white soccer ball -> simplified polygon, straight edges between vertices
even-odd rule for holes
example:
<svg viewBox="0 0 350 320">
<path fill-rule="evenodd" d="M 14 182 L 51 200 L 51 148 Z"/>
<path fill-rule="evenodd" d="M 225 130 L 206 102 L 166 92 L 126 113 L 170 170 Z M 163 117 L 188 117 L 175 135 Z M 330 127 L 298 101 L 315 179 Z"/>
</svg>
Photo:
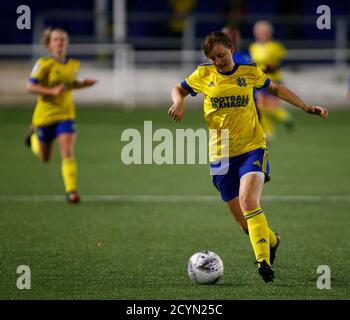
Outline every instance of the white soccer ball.
<svg viewBox="0 0 350 320">
<path fill-rule="evenodd" d="M 224 266 L 222 261 L 220 257 L 213 251 L 204 250 L 193 254 L 189 260 L 188 265 L 188 275 L 195 283 L 200 284 L 213 284 L 217 283 L 222 276 L 224 271 Z"/>
</svg>

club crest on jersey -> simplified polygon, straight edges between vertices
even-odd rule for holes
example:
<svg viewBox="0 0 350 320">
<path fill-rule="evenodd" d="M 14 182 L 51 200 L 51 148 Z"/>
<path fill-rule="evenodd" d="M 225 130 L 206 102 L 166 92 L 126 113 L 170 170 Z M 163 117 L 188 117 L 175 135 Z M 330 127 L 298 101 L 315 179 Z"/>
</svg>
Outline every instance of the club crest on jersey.
<svg viewBox="0 0 350 320">
<path fill-rule="evenodd" d="M 246 80 L 247 79 L 243 78 L 240 77 L 236 79 L 237 85 L 242 87 L 246 87 Z"/>
</svg>

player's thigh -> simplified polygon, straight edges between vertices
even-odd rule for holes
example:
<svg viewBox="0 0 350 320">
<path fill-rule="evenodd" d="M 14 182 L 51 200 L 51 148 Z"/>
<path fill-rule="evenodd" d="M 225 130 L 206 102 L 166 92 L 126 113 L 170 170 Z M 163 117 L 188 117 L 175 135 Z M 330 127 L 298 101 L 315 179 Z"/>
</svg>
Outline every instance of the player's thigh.
<svg viewBox="0 0 350 320">
<path fill-rule="evenodd" d="M 264 174 L 261 172 L 248 172 L 241 178 L 240 183 L 239 198 L 241 209 L 244 211 L 248 211 L 253 210 L 260 206 L 260 199 L 264 183 Z"/>
<path fill-rule="evenodd" d="M 51 125 L 45 126 L 38 126 L 36 130 L 36 132 L 38 136 L 40 149 L 39 150 L 39 156 L 42 161 L 47 162 L 51 159 L 52 151 L 52 146 L 54 138 L 55 124 Z"/>
</svg>

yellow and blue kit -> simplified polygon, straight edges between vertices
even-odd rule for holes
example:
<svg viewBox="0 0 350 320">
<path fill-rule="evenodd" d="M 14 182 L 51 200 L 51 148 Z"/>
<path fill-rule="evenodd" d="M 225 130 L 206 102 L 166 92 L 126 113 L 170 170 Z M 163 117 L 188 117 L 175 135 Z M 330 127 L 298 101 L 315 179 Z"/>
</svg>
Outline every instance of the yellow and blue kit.
<svg viewBox="0 0 350 320">
<path fill-rule="evenodd" d="M 78 72 L 80 67 L 80 61 L 73 59 L 68 59 L 64 62 L 59 61 L 52 57 L 42 57 L 35 63 L 29 79 L 30 82 L 50 88 L 52 88 L 62 83 L 65 85 L 65 89 L 59 96 L 39 95 L 33 115 L 32 122 L 35 127 L 44 127 L 55 126 L 62 122 L 66 123 L 62 125 L 57 130 L 57 133 L 64 132 L 74 132 L 73 126 L 76 115 L 72 92 L 74 82 L 76 81 Z M 42 141 L 49 140 L 47 136 Z M 53 130 L 45 130 L 48 131 L 53 132 Z"/>
<path fill-rule="evenodd" d="M 265 43 L 260 43 L 256 42 L 251 44 L 249 48 L 249 52 L 252 59 L 263 72 L 265 72 L 270 79 L 275 82 L 281 82 L 282 78 L 281 64 L 287 52 L 285 47 L 281 43 L 277 41 L 272 40 Z"/>
<path fill-rule="evenodd" d="M 256 171 L 264 172 L 267 176 L 269 172 L 269 166 L 267 161 L 266 138 L 258 118 L 254 96 L 255 90 L 267 87 L 270 83 L 270 79 L 254 64 L 240 64 L 235 61 L 233 70 L 225 74 L 220 74 L 212 64 L 202 64 L 180 84 L 194 97 L 197 93 L 204 93 L 204 116 L 209 129 L 214 129 L 219 133 L 210 137 L 209 146 L 209 156 L 214 185 L 218 188 L 224 201 L 228 201 L 238 195 L 240 178 L 247 172 Z M 217 165 L 223 157 L 221 152 L 224 148 L 228 150 L 229 164 L 228 172 L 223 175 L 216 170 Z M 227 147 L 219 132 L 224 129 L 228 130 L 229 142 Z"/>
<path fill-rule="evenodd" d="M 271 40 L 265 43 L 260 43 L 256 42 L 252 44 L 249 49 L 252 59 L 267 75 L 272 81 L 280 83 L 282 82 L 282 75 L 281 66 L 286 53 L 286 48 L 279 42 Z M 268 137 L 271 137 L 275 131 L 274 121 L 283 122 L 290 129 L 292 125 L 291 116 L 283 107 L 278 104 L 278 100 L 273 97 L 274 101 L 264 101 L 265 105 L 260 105 L 261 122 L 265 132 Z M 266 96 L 272 96 L 267 90 L 263 89 L 259 94 Z"/>
</svg>

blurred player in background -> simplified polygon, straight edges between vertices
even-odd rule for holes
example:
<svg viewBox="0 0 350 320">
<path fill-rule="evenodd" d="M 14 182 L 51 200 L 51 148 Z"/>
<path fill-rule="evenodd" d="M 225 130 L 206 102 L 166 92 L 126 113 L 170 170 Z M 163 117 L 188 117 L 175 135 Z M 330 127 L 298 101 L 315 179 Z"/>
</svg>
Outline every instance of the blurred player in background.
<svg viewBox="0 0 350 320">
<path fill-rule="evenodd" d="M 77 75 L 81 64 L 78 60 L 67 58 L 68 38 L 68 33 L 64 30 L 60 28 L 53 28 L 45 31 L 42 38 L 43 42 L 48 49 L 49 55 L 38 59 L 34 66 L 26 87 L 27 91 L 38 95 L 38 97 L 32 119 L 32 124 L 26 139 L 26 144 L 31 147 L 34 154 L 38 156 L 43 162 L 47 162 L 51 159 L 53 142 L 57 138 L 59 146 L 62 163 L 61 169 L 68 202 L 75 203 L 79 202 L 80 198 L 77 192 L 77 166 L 74 154 L 74 147 L 76 139 L 75 120 L 76 115 L 74 102 L 73 101 L 72 90 L 92 86 L 97 81 L 94 79 L 87 78 L 82 81 L 77 81 Z"/>
<path fill-rule="evenodd" d="M 185 29 L 186 22 L 186 18 L 192 11 L 196 6 L 197 4 L 197 0 L 168 0 L 170 8 L 171 6 L 172 12 L 172 16 L 170 20 L 169 21 L 169 25 L 170 31 L 178 36 L 182 36 L 183 33 Z"/>
<path fill-rule="evenodd" d="M 218 189 L 223 200 L 243 230 L 248 233 L 254 251 L 259 273 L 265 282 L 271 282 L 274 278 L 274 272 L 272 268 L 280 238 L 275 232 L 270 229 L 265 215 L 260 205 L 260 199 L 264 183 L 269 180 L 269 166 L 267 158 L 266 138 L 258 118 L 255 104 L 254 93 L 255 88 L 259 89 L 266 88 L 270 93 L 299 108 L 306 112 L 326 118 L 328 114 L 327 110 L 321 107 L 309 105 L 284 86 L 272 81 L 254 64 L 243 64 L 236 62 L 233 58 L 234 46 L 231 40 L 224 32 L 218 31 L 207 35 L 204 42 L 204 53 L 213 63 L 200 65 L 195 71 L 173 89 L 171 93 L 173 103 L 168 112 L 175 122 L 182 121 L 185 109 L 184 98 L 190 94 L 194 96 L 199 93 L 204 93 L 204 116 L 210 129 L 216 130 L 218 134 L 211 137 L 209 147 L 210 168 L 214 186 Z M 224 129 L 229 132 L 229 144 L 223 142 L 221 136 Z M 222 171 L 221 164 L 226 162 L 226 172 Z M 228 151 L 228 155 L 222 154 L 224 146 Z"/>
<path fill-rule="evenodd" d="M 241 40 L 242 38 L 239 29 L 232 25 L 228 25 L 223 28 L 222 31 L 223 32 L 229 37 L 232 42 L 234 46 L 234 50 L 233 57 L 234 61 L 238 62 L 239 63 L 248 64 L 252 63 L 252 60 L 250 54 L 248 50 L 242 50 L 241 45 Z"/>
<path fill-rule="evenodd" d="M 250 45 L 249 50 L 252 60 L 275 83 L 282 83 L 282 72 L 281 67 L 282 61 L 286 54 L 286 48 L 280 43 L 274 40 L 273 39 L 273 27 L 271 23 L 262 19 L 261 21 L 256 22 L 253 28 L 253 33 L 256 41 Z M 261 122 L 267 138 L 272 138 L 276 130 L 275 126 L 275 122 L 284 124 L 289 129 L 293 128 L 293 122 L 289 113 L 280 105 L 280 101 L 274 96 L 263 89 L 257 93 L 257 102 L 261 112 Z"/>
</svg>

